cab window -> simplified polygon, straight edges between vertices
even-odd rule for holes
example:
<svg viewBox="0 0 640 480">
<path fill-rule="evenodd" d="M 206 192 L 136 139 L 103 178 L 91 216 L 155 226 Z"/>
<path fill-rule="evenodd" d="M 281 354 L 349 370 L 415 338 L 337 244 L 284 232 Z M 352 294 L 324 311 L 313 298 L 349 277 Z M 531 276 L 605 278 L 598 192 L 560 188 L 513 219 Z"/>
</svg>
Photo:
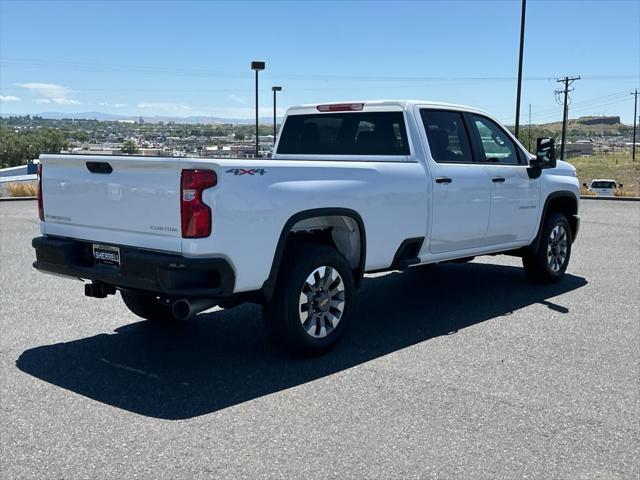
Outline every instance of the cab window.
<svg viewBox="0 0 640 480">
<path fill-rule="evenodd" d="M 483 162 L 516 165 L 519 163 L 517 149 L 515 144 L 503 129 L 494 122 L 488 118 L 472 114 L 471 117 L 473 126 L 475 127 L 479 141 L 480 157 L 479 161 Z"/>
<path fill-rule="evenodd" d="M 300 155 L 313 154 L 336 155 L 378 155 L 391 156 L 400 155 L 405 156 L 410 154 L 403 112 L 363 112 L 359 113 L 343 112 L 327 114 L 289 115 L 285 121 L 277 151 L 278 154 L 295 154 Z"/>
<path fill-rule="evenodd" d="M 463 119 L 462 115 L 458 112 L 422 109 L 420 112 L 426 133 L 432 157 L 436 162 L 443 163 L 471 163 L 473 159 L 470 143 Z"/>
</svg>

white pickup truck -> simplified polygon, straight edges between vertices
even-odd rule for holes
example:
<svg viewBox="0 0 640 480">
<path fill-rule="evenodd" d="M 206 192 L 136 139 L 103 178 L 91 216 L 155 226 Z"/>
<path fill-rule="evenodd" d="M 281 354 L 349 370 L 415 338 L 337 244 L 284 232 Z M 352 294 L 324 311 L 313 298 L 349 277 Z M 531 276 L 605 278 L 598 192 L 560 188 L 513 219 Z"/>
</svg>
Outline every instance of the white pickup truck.
<svg viewBox="0 0 640 480">
<path fill-rule="evenodd" d="M 332 347 L 347 330 L 358 286 L 366 272 L 403 269 L 431 263 L 467 260 L 479 255 L 503 253 L 522 257 L 526 272 L 533 281 L 556 282 L 565 272 L 578 230 L 579 183 L 572 165 L 556 160 L 553 141 L 539 138 L 537 156 L 531 156 L 512 134 L 489 115 L 473 108 L 423 101 L 372 101 L 295 107 L 287 112 L 272 159 L 173 158 L 128 156 L 41 155 L 39 196 L 40 236 L 32 241 L 37 259 L 34 266 L 41 271 L 87 280 L 85 294 L 99 299 L 119 291 L 127 307 L 138 316 L 155 321 L 186 318 L 217 305 L 229 307 L 245 301 L 262 303 L 265 326 L 270 338 L 284 349 L 299 354 L 318 354 Z"/>
</svg>

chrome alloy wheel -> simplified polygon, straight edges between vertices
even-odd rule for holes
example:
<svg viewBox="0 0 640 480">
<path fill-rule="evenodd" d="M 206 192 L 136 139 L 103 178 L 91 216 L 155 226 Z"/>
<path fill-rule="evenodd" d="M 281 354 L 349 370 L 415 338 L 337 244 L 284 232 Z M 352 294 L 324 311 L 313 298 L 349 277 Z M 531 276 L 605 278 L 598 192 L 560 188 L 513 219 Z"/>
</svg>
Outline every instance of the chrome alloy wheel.
<svg viewBox="0 0 640 480">
<path fill-rule="evenodd" d="M 547 251 L 547 259 L 550 270 L 555 273 L 559 272 L 563 266 L 567 258 L 568 238 L 565 228 L 561 225 L 556 225 L 551 232 L 549 239 Z"/>
<path fill-rule="evenodd" d="M 302 326 L 309 335 L 315 338 L 324 338 L 336 329 L 344 311 L 345 299 L 345 288 L 342 278 L 336 269 L 328 266 L 322 266 L 317 268 L 308 276 L 302 288 L 299 300 L 299 316 Z"/>
</svg>

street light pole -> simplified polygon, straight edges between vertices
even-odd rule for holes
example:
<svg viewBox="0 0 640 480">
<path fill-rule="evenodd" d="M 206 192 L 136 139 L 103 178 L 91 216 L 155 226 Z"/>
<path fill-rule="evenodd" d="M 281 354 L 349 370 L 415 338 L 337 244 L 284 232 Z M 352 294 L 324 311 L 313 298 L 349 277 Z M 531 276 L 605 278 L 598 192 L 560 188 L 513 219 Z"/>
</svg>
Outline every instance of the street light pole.
<svg viewBox="0 0 640 480">
<path fill-rule="evenodd" d="M 631 93 L 635 97 L 634 102 L 634 113 L 633 134 L 632 157 L 632 161 L 635 162 L 636 158 L 636 133 L 638 116 L 637 115 L 637 105 L 639 91 L 636 88 L 635 92 Z"/>
<path fill-rule="evenodd" d="M 259 100 L 258 91 L 258 72 L 265 69 L 265 62 L 261 61 L 251 61 L 251 69 L 255 71 L 255 157 L 258 158 L 259 156 L 259 115 L 258 98 Z"/>
<path fill-rule="evenodd" d="M 275 147 L 277 131 L 276 114 L 276 92 L 281 91 L 283 87 L 279 86 L 272 86 L 273 96 L 273 142 Z"/>
</svg>

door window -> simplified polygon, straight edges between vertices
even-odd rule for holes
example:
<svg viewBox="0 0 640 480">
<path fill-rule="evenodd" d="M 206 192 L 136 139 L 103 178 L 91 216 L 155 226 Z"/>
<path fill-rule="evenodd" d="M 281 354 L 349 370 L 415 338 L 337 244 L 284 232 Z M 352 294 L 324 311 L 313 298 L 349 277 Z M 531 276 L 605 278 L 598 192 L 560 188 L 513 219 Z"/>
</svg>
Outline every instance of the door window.
<svg viewBox="0 0 640 480">
<path fill-rule="evenodd" d="M 515 165 L 519 163 L 517 149 L 514 143 L 503 129 L 494 122 L 485 117 L 476 115 L 472 115 L 473 124 L 477 131 L 479 138 L 481 156 L 480 161 L 494 163 Z"/>
<path fill-rule="evenodd" d="M 466 162 L 471 163 L 473 160 L 470 144 L 462 116 L 459 112 L 421 109 L 421 114 L 429 145 L 432 157 L 436 162 L 443 163 L 462 163 Z"/>
</svg>

